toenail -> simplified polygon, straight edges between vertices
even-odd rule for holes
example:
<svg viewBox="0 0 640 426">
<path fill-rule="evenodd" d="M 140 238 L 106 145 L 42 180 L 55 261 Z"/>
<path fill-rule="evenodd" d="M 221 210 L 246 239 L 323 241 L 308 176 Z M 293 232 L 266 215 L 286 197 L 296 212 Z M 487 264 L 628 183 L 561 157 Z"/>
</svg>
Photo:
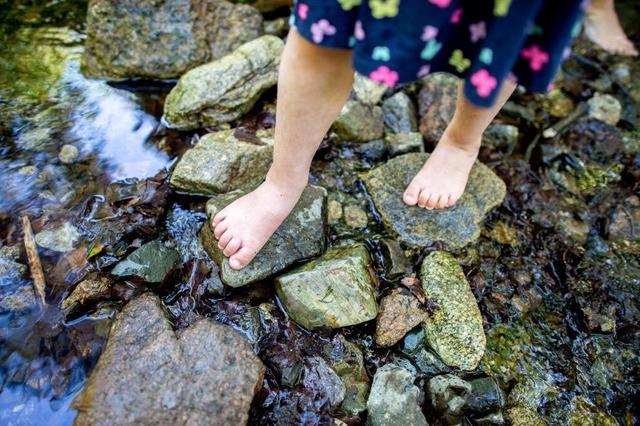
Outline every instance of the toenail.
<svg viewBox="0 0 640 426">
<path fill-rule="evenodd" d="M 236 259 L 231 259 L 229 262 L 232 267 L 236 268 L 240 267 L 240 262 Z"/>
</svg>

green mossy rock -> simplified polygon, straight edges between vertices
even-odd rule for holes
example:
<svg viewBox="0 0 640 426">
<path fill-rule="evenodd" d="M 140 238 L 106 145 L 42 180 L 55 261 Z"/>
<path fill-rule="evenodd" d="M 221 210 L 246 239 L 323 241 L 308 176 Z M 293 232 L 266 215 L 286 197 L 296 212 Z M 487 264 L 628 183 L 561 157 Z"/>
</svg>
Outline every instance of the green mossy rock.
<svg viewBox="0 0 640 426">
<path fill-rule="evenodd" d="M 285 309 L 294 321 L 309 329 L 325 326 L 337 328 L 358 324 L 375 318 L 377 313 L 376 296 L 370 266 L 371 260 L 368 252 L 362 243 L 350 246 L 332 249 L 321 257 L 277 278 L 276 283 L 277 294 Z"/>
<path fill-rule="evenodd" d="M 378 106 L 368 105 L 355 100 L 349 100 L 345 104 L 336 120 L 333 124 L 332 129 L 336 134 L 339 139 L 354 142 L 367 142 L 373 140 L 382 138 L 384 133 L 384 125 L 382 109 Z"/>
<path fill-rule="evenodd" d="M 111 274 L 118 276 L 136 276 L 141 278 L 150 283 L 157 283 L 161 281 L 171 269 L 179 265 L 181 261 L 181 257 L 179 253 L 171 248 L 167 248 L 160 240 L 154 240 L 142 246 L 133 252 L 125 259 L 121 261 L 112 269 Z"/>
<path fill-rule="evenodd" d="M 467 370 L 472 370 L 476 368 L 485 351 L 486 340 L 483 328 L 483 320 L 476 301 L 463 272 L 455 258 L 446 252 L 438 251 L 432 253 L 423 260 L 420 272 L 420 277 L 427 300 L 432 300 L 438 307 L 423 324 L 426 341 L 436 352 L 447 365 Z"/>
<path fill-rule="evenodd" d="M 240 287 L 269 277 L 283 270 L 298 261 L 311 258 L 319 255 L 324 251 L 325 241 L 326 201 L 326 192 L 325 188 L 308 185 L 292 212 L 248 266 L 240 270 L 235 270 L 231 268 L 227 259 L 217 245 L 209 221 L 205 222 L 201 231 L 201 239 L 203 246 L 212 259 L 220 266 L 220 277 L 225 284 L 234 287 Z M 210 199 L 207 204 L 207 213 L 209 218 L 213 217 L 216 213 L 241 196 L 243 192 L 236 191 Z"/>
<path fill-rule="evenodd" d="M 255 139 L 250 142 L 238 139 L 234 133 L 234 129 L 211 133 L 203 136 L 197 144 L 183 155 L 176 165 L 169 182 L 170 187 L 179 192 L 194 194 L 209 195 L 221 194 L 239 189 L 248 191 L 254 189 L 264 179 L 272 159 L 273 141 L 271 131 L 259 131 Z"/>
<path fill-rule="evenodd" d="M 164 118 L 169 126 L 181 130 L 211 127 L 239 118 L 251 109 L 262 93 L 276 84 L 281 54 L 285 43 L 278 37 L 265 35 L 242 45 L 233 52 L 213 62 L 197 67 L 184 74 L 166 98 L 164 113 Z"/>
<path fill-rule="evenodd" d="M 411 180 L 420 169 L 430 155 L 425 153 L 408 153 L 394 158 L 361 176 L 386 229 L 397 236 L 401 242 L 418 246 L 424 246 L 438 240 L 443 241 L 451 248 L 460 248 L 479 237 L 481 229 L 480 224 L 487 212 L 501 203 L 506 193 L 506 187 L 503 181 L 482 163 L 478 162 L 473 166 L 465 192 L 453 207 L 440 210 L 428 210 L 415 206 L 408 207 L 402 200 L 402 195 Z"/>
</svg>

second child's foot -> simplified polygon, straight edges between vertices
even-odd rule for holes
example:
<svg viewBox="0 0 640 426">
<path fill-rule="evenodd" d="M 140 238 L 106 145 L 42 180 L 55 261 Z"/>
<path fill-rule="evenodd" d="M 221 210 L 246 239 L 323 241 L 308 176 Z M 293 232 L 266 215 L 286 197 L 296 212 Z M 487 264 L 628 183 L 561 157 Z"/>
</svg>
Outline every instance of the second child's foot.
<svg viewBox="0 0 640 426">
<path fill-rule="evenodd" d="M 620 23 L 612 2 L 604 1 L 594 1 L 591 4 L 586 15 L 585 24 L 585 34 L 588 38 L 606 51 L 610 53 L 628 56 L 637 56 L 638 52 L 631 41 L 627 37 Z"/>
<path fill-rule="evenodd" d="M 436 147 L 422 168 L 413 179 L 404 193 L 403 200 L 409 206 L 416 205 L 428 209 L 452 207 L 463 194 L 471 169 L 478 155 L 480 140 L 474 141 L 464 141 L 453 137 L 446 130 Z"/>
<path fill-rule="evenodd" d="M 218 246 L 229 259 L 229 263 L 232 268 L 238 270 L 247 266 L 265 244 L 294 208 L 306 185 L 306 180 L 291 182 L 286 184 L 276 183 L 268 178 L 263 183 L 253 191 L 238 199 L 223 209 L 213 217 L 211 225 L 218 240 Z"/>
</svg>

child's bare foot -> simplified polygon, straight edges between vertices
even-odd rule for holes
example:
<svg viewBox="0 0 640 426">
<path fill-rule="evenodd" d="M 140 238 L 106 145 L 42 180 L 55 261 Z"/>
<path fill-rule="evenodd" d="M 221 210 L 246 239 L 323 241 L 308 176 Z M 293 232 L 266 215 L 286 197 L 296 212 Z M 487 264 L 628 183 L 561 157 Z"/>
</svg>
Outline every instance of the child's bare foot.
<svg viewBox="0 0 640 426">
<path fill-rule="evenodd" d="M 613 0 L 593 0 L 586 15 L 585 26 L 585 35 L 592 41 L 608 52 L 628 56 L 637 56 L 638 52 L 631 41 L 627 38 L 615 12 Z"/>
<path fill-rule="evenodd" d="M 268 177 L 259 187 L 230 204 L 213 217 L 211 225 L 214 229 L 214 234 L 218 241 L 218 246 L 229 259 L 229 263 L 232 268 L 238 270 L 248 265 L 290 213 L 300 197 L 307 183 L 306 177 L 299 179 L 291 179 L 286 182 L 277 181 Z"/>
<path fill-rule="evenodd" d="M 422 168 L 413 179 L 407 188 L 403 196 L 403 201 L 410 206 L 416 205 L 428 209 L 449 207 L 454 205 L 463 193 L 472 167 L 477 157 L 481 140 L 471 140 L 467 141 L 452 136 L 449 131 L 445 131 L 436 147 Z"/>
</svg>

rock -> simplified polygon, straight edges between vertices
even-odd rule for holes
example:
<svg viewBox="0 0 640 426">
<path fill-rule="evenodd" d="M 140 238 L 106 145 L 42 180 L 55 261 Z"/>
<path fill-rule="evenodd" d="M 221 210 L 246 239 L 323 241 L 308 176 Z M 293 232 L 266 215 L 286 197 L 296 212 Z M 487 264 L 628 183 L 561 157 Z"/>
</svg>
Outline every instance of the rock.
<svg viewBox="0 0 640 426">
<path fill-rule="evenodd" d="M 338 335 L 334 340 L 341 349 L 337 355 L 334 346 L 327 346 L 325 352 L 333 368 L 343 382 L 345 389 L 344 398 L 341 405 L 342 409 L 352 415 L 357 415 L 366 410 L 367 398 L 369 394 L 370 386 L 370 381 L 364 365 L 364 357 L 362 351 L 354 344 L 345 339 L 343 335 Z"/>
<path fill-rule="evenodd" d="M 263 22 L 263 30 L 264 34 L 277 36 L 278 37 L 285 37 L 288 29 L 287 21 L 284 17 L 280 17 L 275 19 Z"/>
<path fill-rule="evenodd" d="M 612 215 L 608 228 L 609 239 L 614 240 L 621 240 L 636 241 L 640 240 L 640 198 L 634 195 L 626 199 L 622 205 L 617 207 Z"/>
<path fill-rule="evenodd" d="M 494 150 L 496 149 L 513 147 L 517 144 L 519 136 L 519 131 L 516 126 L 505 124 L 497 123 L 495 124 L 491 124 L 485 131 L 483 135 L 483 145 Z"/>
<path fill-rule="evenodd" d="M 0 313 L 10 312 L 14 313 L 18 313 L 30 311 L 38 305 L 32 285 L 27 282 L 23 282 L 12 290 L 3 290 L 2 296 L 0 298 Z"/>
<path fill-rule="evenodd" d="M 461 416 L 472 388 L 471 384 L 452 374 L 447 374 L 434 377 L 429 380 L 428 387 L 431 402 L 438 413 L 448 417 L 454 417 Z"/>
<path fill-rule="evenodd" d="M 471 381 L 471 392 L 467 400 L 466 407 L 467 409 L 477 413 L 483 413 L 503 409 L 506 403 L 506 396 L 495 379 L 491 377 L 487 377 L 483 378 L 479 378 Z"/>
<path fill-rule="evenodd" d="M 384 263 L 383 265 L 386 277 L 391 280 L 398 278 L 408 273 L 412 270 L 413 266 L 409 258 L 405 254 L 400 245 L 397 241 L 387 238 L 383 238 L 379 240 L 379 247 L 383 257 L 382 259 Z"/>
<path fill-rule="evenodd" d="M 173 249 L 167 247 L 159 240 L 154 240 L 145 244 L 130 254 L 125 259 L 121 261 L 111 270 L 111 274 L 122 277 L 129 276 L 136 276 L 150 283 L 158 283 L 162 281 L 170 270 L 180 265 L 181 261 L 181 257 L 178 252 Z"/>
<path fill-rule="evenodd" d="M 422 327 L 413 330 L 407 333 L 400 346 L 400 350 L 409 357 L 418 368 L 425 376 L 430 377 L 451 372 L 452 368 L 443 363 L 441 359 L 433 351 L 426 347 L 425 341 L 424 331 Z"/>
<path fill-rule="evenodd" d="M 502 202 L 506 192 L 505 183 L 487 167 L 479 162 L 473 166 L 465 192 L 454 207 L 442 210 L 427 210 L 417 206 L 407 207 L 402 200 L 402 194 L 413 177 L 420 169 L 429 155 L 420 153 L 409 153 L 392 159 L 361 176 L 367 190 L 386 229 L 397 236 L 401 242 L 422 247 L 439 240 L 443 241 L 453 248 L 459 248 L 478 238 L 480 234 L 480 223 L 487 212 Z"/>
<path fill-rule="evenodd" d="M 55 228 L 42 230 L 35 235 L 35 242 L 41 247 L 58 252 L 67 252 L 73 249 L 75 245 L 78 241 L 81 235 L 78 231 L 75 226 L 68 222 L 64 222 L 63 224 Z"/>
<path fill-rule="evenodd" d="M 381 83 L 372 80 L 358 73 L 355 72 L 353 89 L 358 99 L 365 104 L 372 105 L 378 104 L 387 90 L 387 86 Z"/>
<path fill-rule="evenodd" d="M 502 412 L 494 412 L 496 413 L 491 413 L 482 417 L 477 417 L 473 419 L 473 424 L 476 426 L 500 426 L 505 424 L 505 421 Z"/>
<path fill-rule="evenodd" d="M 556 231 L 566 239 L 570 243 L 581 245 L 586 243 L 590 231 L 589 224 L 578 219 L 574 218 L 572 214 L 564 211 L 558 211 L 555 216 L 556 221 L 555 226 Z"/>
<path fill-rule="evenodd" d="M 418 387 L 413 384 L 414 378 L 410 371 L 393 364 L 385 364 L 376 371 L 367 404 L 368 411 L 367 426 L 409 426 L 428 425 L 419 405 L 420 391 Z"/>
<path fill-rule="evenodd" d="M 91 303 L 93 303 L 109 295 L 111 287 L 111 281 L 105 277 L 96 277 L 94 278 L 89 278 L 82 281 L 76 286 L 69 296 L 65 298 L 62 304 L 63 309 L 67 315 L 82 306 Z"/>
<path fill-rule="evenodd" d="M 368 217 L 367 212 L 362 209 L 358 206 L 353 204 L 348 204 L 343 208 L 344 216 L 344 220 L 346 225 L 352 228 L 363 228 L 367 226 L 368 222 Z"/>
<path fill-rule="evenodd" d="M 20 255 L 19 247 L 15 246 L 5 246 L 0 249 L 0 313 L 10 312 L 13 313 L 20 313 L 32 310 L 37 306 L 37 302 L 32 284 L 28 281 L 24 280 L 23 277 L 27 272 L 26 266 L 16 262 Z"/>
<path fill-rule="evenodd" d="M 418 127 L 417 120 L 417 114 L 416 109 L 412 101 L 406 93 L 400 91 L 383 101 L 382 107 L 384 123 L 396 134 L 416 132 Z"/>
<path fill-rule="evenodd" d="M 331 198 L 328 202 L 328 214 L 327 212 L 328 220 L 327 218 L 329 224 L 334 224 L 338 223 L 343 216 L 343 211 L 342 204 L 338 201 Z"/>
<path fill-rule="evenodd" d="M 545 95 L 543 103 L 543 108 L 551 115 L 557 118 L 564 118 L 574 111 L 575 106 L 571 98 L 559 89 L 554 89 Z"/>
<path fill-rule="evenodd" d="M 39 127 L 35 127 L 19 134 L 15 140 L 16 145 L 23 149 L 33 151 L 42 151 L 52 140 L 51 129 Z"/>
<path fill-rule="evenodd" d="M 351 246 L 335 248 L 327 252 L 323 256 L 279 277 L 275 281 L 277 294 L 284 308 L 293 320 L 308 329 L 312 329 L 323 326 L 338 328 L 361 323 L 375 318 L 377 313 L 376 297 L 373 278 L 370 271 L 370 257 L 365 247 L 359 243 Z"/>
<path fill-rule="evenodd" d="M 276 84 L 279 63 L 284 44 L 280 38 L 268 34 L 242 45 L 231 53 L 213 62 L 197 67 L 184 74 L 166 98 L 164 109 L 164 117 L 168 125 L 179 130 L 185 130 L 215 126 L 238 118 L 250 110 L 263 92 Z"/>
<path fill-rule="evenodd" d="M 383 346 L 391 346 L 395 344 L 403 338 L 405 334 L 426 319 L 428 315 L 426 311 L 415 297 L 407 290 L 396 288 L 381 300 L 379 312 L 376 323 L 375 340 L 378 345 Z"/>
<path fill-rule="evenodd" d="M 437 307 L 424 323 L 424 327 L 426 340 L 447 365 L 467 370 L 474 370 L 485 352 L 486 340 L 483 328 L 483 320 L 476 301 L 463 272 L 455 258 L 446 252 L 436 251 L 428 255 L 422 262 L 420 273 L 420 277 L 426 298 L 434 302 Z"/>
<path fill-rule="evenodd" d="M 239 3 L 245 3 L 249 4 L 261 12 L 269 12 L 285 7 L 293 5 L 293 0 L 251 0 L 247 1 L 241 0 L 234 0 L 234 2 Z"/>
<path fill-rule="evenodd" d="M 208 254 L 220 267 L 220 277 L 223 282 L 232 287 L 240 287 L 267 278 L 280 272 L 298 261 L 318 256 L 324 251 L 325 237 L 326 197 L 326 189 L 311 185 L 306 188 L 291 214 L 287 218 L 248 266 L 240 270 L 233 270 L 230 266 L 228 260 L 217 246 L 209 221 L 204 222 L 201 232 L 201 239 L 204 247 Z M 237 191 L 212 198 L 207 204 L 207 213 L 210 218 L 240 196 L 242 192 Z"/>
<path fill-rule="evenodd" d="M 569 411 L 568 426 L 618 426 L 619 423 L 612 417 L 601 409 L 596 406 L 582 396 L 575 396 L 571 401 Z"/>
<path fill-rule="evenodd" d="M 544 421 L 536 411 L 524 405 L 516 405 L 508 408 L 505 413 L 505 416 L 512 426 L 546 426 L 549 424 Z"/>
<path fill-rule="evenodd" d="M 192 148 L 185 153 L 176 165 L 169 182 L 170 187 L 176 191 L 194 194 L 212 195 L 224 193 L 238 189 L 247 191 L 255 188 L 263 181 L 272 159 L 273 140 L 271 131 L 261 131 L 257 133 L 255 140 L 247 141 L 237 138 L 232 129 L 207 134 Z"/>
<path fill-rule="evenodd" d="M 612 95 L 596 93 L 588 102 L 588 116 L 604 122 L 613 126 L 617 124 L 620 119 L 622 108 L 620 102 Z"/>
<path fill-rule="evenodd" d="M 436 73 L 426 76 L 423 80 L 423 86 L 418 95 L 418 109 L 420 118 L 419 127 L 420 131 L 428 143 L 434 146 L 438 143 L 439 139 L 451 120 L 455 111 L 457 92 L 457 88 L 459 79 L 447 73 Z"/>
<path fill-rule="evenodd" d="M 250 407 L 254 394 L 261 386 L 265 368 L 243 336 L 230 327 L 207 319 L 201 319 L 188 328 L 174 332 L 164 313 L 162 303 L 156 296 L 146 293 L 129 302 L 117 316 L 105 347 L 84 389 L 72 403 L 78 412 L 74 425 L 113 424 L 115 420 L 119 424 L 246 424 Z"/>
<path fill-rule="evenodd" d="M 411 152 L 424 152 L 424 142 L 421 133 L 415 132 L 403 133 L 391 135 L 386 139 L 388 147 L 388 150 L 391 156 L 395 156 Z"/>
<path fill-rule="evenodd" d="M 228 54 L 241 45 L 260 36 L 262 31 L 262 15 L 250 6 L 233 4 L 223 0 L 140 0 L 133 3 L 127 0 L 90 0 L 87 12 L 87 36 L 82 64 L 82 72 L 91 77 L 114 79 L 142 78 L 161 79 L 177 78 L 192 68 Z"/>
<path fill-rule="evenodd" d="M 344 399 L 345 395 L 345 385 L 338 375 L 323 358 L 315 356 L 307 360 L 308 365 L 305 366 L 302 380 L 302 384 L 305 390 L 311 390 L 322 399 L 326 400 L 331 408 L 337 408 Z"/>
<path fill-rule="evenodd" d="M 79 153 L 78 149 L 74 145 L 66 144 L 62 146 L 58 157 L 60 161 L 65 164 L 71 164 L 77 160 Z"/>
<path fill-rule="evenodd" d="M 373 140 L 382 138 L 384 131 L 383 113 L 381 107 L 368 105 L 354 100 L 349 100 L 344 105 L 339 115 L 333 124 L 332 129 L 336 134 L 339 139 L 354 142 L 367 142 Z"/>
</svg>

